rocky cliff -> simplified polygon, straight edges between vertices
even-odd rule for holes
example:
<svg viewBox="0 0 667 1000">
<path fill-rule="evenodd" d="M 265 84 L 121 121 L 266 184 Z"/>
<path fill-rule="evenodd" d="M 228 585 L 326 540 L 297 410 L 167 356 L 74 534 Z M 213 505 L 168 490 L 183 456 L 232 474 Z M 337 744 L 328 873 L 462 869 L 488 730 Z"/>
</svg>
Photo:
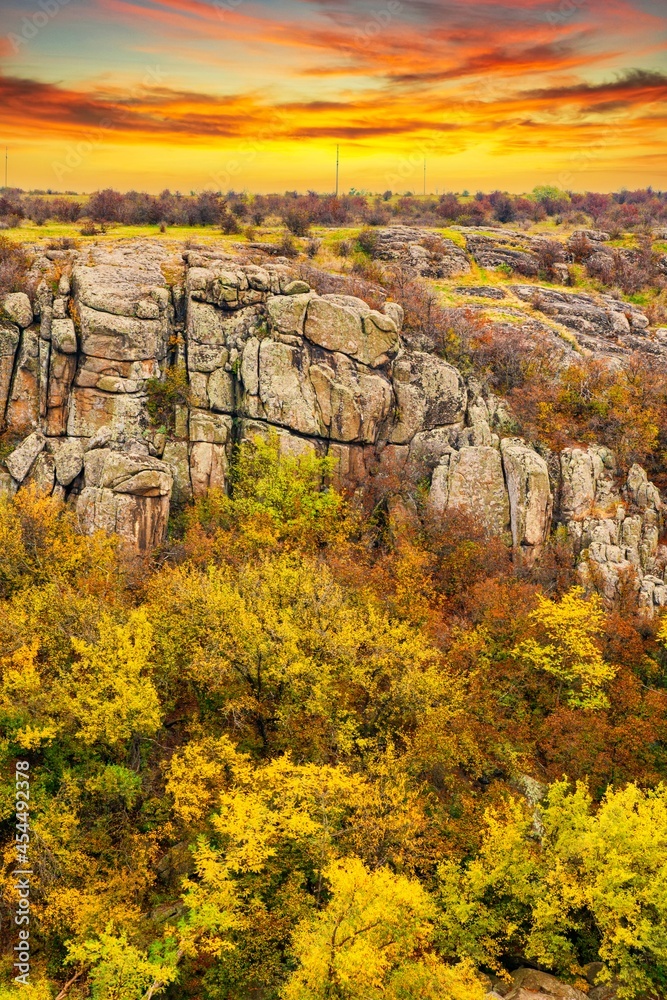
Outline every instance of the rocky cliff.
<svg viewBox="0 0 667 1000">
<path fill-rule="evenodd" d="M 164 540 L 172 498 L 196 498 L 212 487 L 226 488 L 233 444 L 273 430 L 287 453 L 312 449 L 335 458 L 339 480 L 349 485 L 383 473 L 430 477 L 430 511 L 464 510 L 514 547 L 517 556 L 530 563 L 538 555 L 554 524 L 563 524 L 572 541 L 583 579 L 614 598 L 624 578 L 633 579 L 648 607 L 666 603 L 665 569 L 667 552 L 659 543 L 663 519 L 661 498 L 639 467 L 633 467 L 623 490 L 618 488 L 613 456 L 605 449 L 571 450 L 550 461 L 520 439 L 506 436 L 505 406 L 436 355 L 408 349 L 401 339 L 402 308 L 390 301 L 380 313 L 355 297 L 316 294 L 280 260 L 260 266 L 215 249 L 187 250 L 181 258 L 157 243 L 127 243 L 76 251 L 47 251 L 34 264 L 40 280 L 32 303 L 23 293 L 5 298 L 0 326 L 0 401 L 6 472 L 0 473 L 0 489 L 10 493 L 31 483 L 74 504 L 83 529 L 116 531 L 142 552 Z M 171 419 L 160 423 L 151 404 L 156 387 L 170 373 L 181 373 L 184 390 L 176 400 Z"/>
</svg>

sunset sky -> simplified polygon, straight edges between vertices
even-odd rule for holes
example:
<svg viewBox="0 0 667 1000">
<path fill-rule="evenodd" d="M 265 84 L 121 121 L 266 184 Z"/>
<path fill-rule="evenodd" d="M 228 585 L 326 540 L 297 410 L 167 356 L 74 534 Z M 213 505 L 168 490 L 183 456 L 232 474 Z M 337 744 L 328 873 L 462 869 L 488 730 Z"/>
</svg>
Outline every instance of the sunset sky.
<svg viewBox="0 0 667 1000">
<path fill-rule="evenodd" d="M 429 191 L 501 188 L 517 192 L 545 183 L 578 190 L 667 185 L 667 1 L 657 0 L 359 0 L 3 0 L 0 15 L 0 142 L 10 148 L 10 185 L 84 192 L 107 186 L 144 189 L 281 191 L 288 189 L 331 191 L 334 186 L 336 143 L 341 145 L 341 189 L 422 191 L 425 156 Z"/>
</svg>

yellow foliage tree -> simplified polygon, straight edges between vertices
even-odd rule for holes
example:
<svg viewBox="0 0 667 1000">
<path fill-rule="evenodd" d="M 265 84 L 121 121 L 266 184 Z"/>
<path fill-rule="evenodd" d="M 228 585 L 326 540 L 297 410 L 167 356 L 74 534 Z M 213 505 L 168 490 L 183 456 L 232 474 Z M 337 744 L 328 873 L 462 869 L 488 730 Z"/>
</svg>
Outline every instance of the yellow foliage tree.
<svg viewBox="0 0 667 1000">
<path fill-rule="evenodd" d="M 382 868 L 371 872 L 355 857 L 331 863 L 323 872 L 329 888 L 330 900 L 322 911 L 302 923 L 294 933 L 293 948 L 299 966 L 281 992 L 282 1000 L 317 1000 L 327 998 L 346 1000 L 362 996 L 369 999 L 446 998 L 450 1000 L 482 1000 L 486 992 L 468 962 L 448 967 L 430 952 L 435 912 L 433 901 L 419 883 Z"/>
<path fill-rule="evenodd" d="M 422 631 L 389 615 L 373 599 L 351 600 L 324 564 L 309 558 L 281 554 L 243 568 L 235 574 L 223 568 L 212 567 L 206 572 L 178 569 L 166 572 L 152 584 L 149 611 L 159 657 L 177 686 L 188 680 L 196 686 L 202 702 L 212 699 L 238 723 L 242 719 L 263 750 L 296 746 L 302 753 L 309 744 L 324 744 L 324 749 L 347 752 L 377 738 L 392 739 L 427 708 L 452 701 L 456 685 L 441 656 Z"/>
<path fill-rule="evenodd" d="M 535 635 L 517 646 L 517 654 L 535 669 L 556 678 L 570 705 L 577 708 L 594 709 L 608 706 L 608 699 L 603 688 L 615 677 L 615 668 L 603 659 L 600 648 L 605 618 L 601 598 L 597 594 L 586 597 L 582 588 L 577 587 L 564 595 L 560 601 L 554 601 L 542 596 L 538 597 L 538 606 L 529 616 Z"/>
<path fill-rule="evenodd" d="M 72 639 L 74 650 L 79 655 L 72 668 L 64 701 L 63 708 L 76 725 L 78 738 L 88 744 L 103 742 L 112 747 L 117 747 L 133 736 L 150 736 L 156 732 L 162 722 L 159 698 L 151 677 L 151 657 L 153 646 L 153 630 L 142 610 L 131 614 L 126 624 L 118 625 L 108 617 L 103 617 L 99 624 L 99 641 L 93 645 L 76 639 Z"/>
<path fill-rule="evenodd" d="M 512 802 L 504 813 L 488 812 L 480 855 L 463 865 L 447 862 L 440 867 L 439 946 L 446 955 L 464 956 L 502 972 L 502 959 L 518 952 L 561 974 L 582 973 L 582 941 L 588 950 L 594 941 L 603 967 L 599 982 L 617 981 L 619 998 L 660 994 L 667 966 L 667 787 L 644 792 L 632 784 L 621 790 L 609 790 L 597 810 L 584 784 L 572 789 L 565 780 L 552 785 L 541 810 L 542 836 L 536 839 L 532 818 L 520 804 Z"/>
</svg>

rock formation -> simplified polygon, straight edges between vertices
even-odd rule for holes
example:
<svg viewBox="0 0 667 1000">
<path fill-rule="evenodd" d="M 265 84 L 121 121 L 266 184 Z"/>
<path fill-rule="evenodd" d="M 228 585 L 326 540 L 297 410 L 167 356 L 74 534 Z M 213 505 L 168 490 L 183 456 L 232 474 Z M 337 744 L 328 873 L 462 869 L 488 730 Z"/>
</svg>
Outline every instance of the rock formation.
<svg viewBox="0 0 667 1000">
<path fill-rule="evenodd" d="M 278 260 L 259 266 L 214 249 L 187 250 L 179 259 L 158 243 L 129 243 L 83 251 L 49 252 L 39 261 L 44 275 L 33 303 L 20 294 L 5 298 L 0 326 L 0 411 L 4 442 L 12 444 L 0 480 L 0 490 L 10 493 L 30 483 L 75 505 L 83 530 L 115 530 L 140 552 L 164 540 L 172 497 L 197 498 L 213 487 L 226 489 L 233 445 L 273 430 L 283 450 L 296 454 L 308 449 L 336 458 L 338 481 L 351 486 L 377 474 L 430 476 L 429 508 L 436 516 L 449 510 L 465 511 L 492 534 L 504 538 L 523 562 L 534 562 L 555 523 L 565 524 L 585 583 L 600 586 L 611 601 L 626 577 L 633 579 L 648 607 L 667 603 L 666 551 L 659 543 L 663 515 L 662 500 L 641 469 L 634 466 L 622 491 L 615 487 L 613 456 L 603 448 L 563 452 L 556 476 L 545 458 L 522 440 L 503 435 L 506 414 L 502 404 L 435 354 L 408 350 L 401 339 L 402 307 L 390 301 L 379 313 L 359 298 L 317 294 Z M 167 426 L 159 426 L 150 400 L 169 370 L 180 371 L 186 390 Z M 632 324 L 644 326 L 609 306 L 610 323 Z"/>
<path fill-rule="evenodd" d="M 440 278 L 471 273 L 470 263 L 463 249 L 452 240 L 419 229 L 401 225 L 378 230 L 375 254 L 379 260 L 402 264 L 424 277 Z"/>
<path fill-rule="evenodd" d="M 664 507 L 658 489 L 649 482 L 645 472 L 638 464 L 631 467 L 623 489 L 617 489 L 613 455 L 607 448 L 591 447 L 586 450 L 569 448 L 560 455 L 560 474 L 559 519 L 566 526 L 578 563 L 580 578 L 585 585 L 596 587 L 613 603 L 625 581 L 640 588 L 642 602 L 647 608 L 667 605 L 667 585 L 664 580 L 667 563 L 667 547 L 660 544 L 664 517 Z"/>
</svg>

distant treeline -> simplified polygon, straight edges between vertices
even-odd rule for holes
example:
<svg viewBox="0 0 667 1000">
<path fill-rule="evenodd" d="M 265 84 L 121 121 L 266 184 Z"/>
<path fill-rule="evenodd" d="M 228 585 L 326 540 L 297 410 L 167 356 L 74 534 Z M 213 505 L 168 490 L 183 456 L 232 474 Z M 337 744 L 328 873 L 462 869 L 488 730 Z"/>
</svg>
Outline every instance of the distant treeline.
<svg viewBox="0 0 667 1000">
<path fill-rule="evenodd" d="M 655 192 L 651 188 L 610 194 L 566 192 L 554 187 L 536 187 L 530 195 L 514 195 L 499 191 L 472 195 L 448 193 L 436 197 L 396 196 L 391 190 L 375 197 L 354 193 L 337 197 L 309 192 L 305 196 L 292 191 L 281 195 L 255 195 L 233 192 L 183 195 L 166 190 L 157 196 L 135 191 L 123 193 L 108 188 L 83 198 L 8 190 L 0 198 L 0 221 L 5 227 L 18 225 L 25 219 L 41 224 L 51 221 L 74 224 L 83 219 L 102 224 L 189 226 L 218 226 L 230 234 L 243 228 L 281 221 L 296 235 L 305 235 L 312 225 L 335 227 L 358 224 L 374 226 L 396 223 L 440 226 L 450 224 L 469 226 L 495 224 L 531 224 L 551 218 L 560 223 L 592 224 L 613 234 L 631 230 L 640 231 L 657 223 L 667 223 L 667 192 Z"/>
</svg>

